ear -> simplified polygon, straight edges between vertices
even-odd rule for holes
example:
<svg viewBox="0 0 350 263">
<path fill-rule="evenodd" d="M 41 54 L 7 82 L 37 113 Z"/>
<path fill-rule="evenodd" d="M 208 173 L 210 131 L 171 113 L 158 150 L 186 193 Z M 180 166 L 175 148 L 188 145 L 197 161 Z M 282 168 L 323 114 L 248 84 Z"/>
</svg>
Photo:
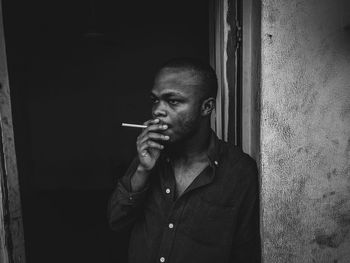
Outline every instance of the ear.
<svg viewBox="0 0 350 263">
<path fill-rule="evenodd" d="M 201 113 L 201 114 L 203 117 L 208 116 L 210 116 L 211 112 L 215 109 L 215 101 L 217 101 L 213 98 L 211 97 L 209 98 L 208 98 L 202 102 Z"/>
</svg>

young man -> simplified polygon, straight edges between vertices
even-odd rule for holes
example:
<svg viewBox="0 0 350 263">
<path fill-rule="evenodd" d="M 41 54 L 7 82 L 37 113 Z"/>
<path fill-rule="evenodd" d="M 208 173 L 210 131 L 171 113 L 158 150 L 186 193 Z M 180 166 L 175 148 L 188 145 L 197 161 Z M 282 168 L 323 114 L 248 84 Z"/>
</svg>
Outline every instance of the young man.
<svg viewBox="0 0 350 263">
<path fill-rule="evenodd" d="M 109 221 L 112 229 L 117 230 L 132 227 L 129 249 L 129 263 L 168 262 L 173 263 L 260 262 L 259 206 L 258 180 L 256 162 L 238 148 L 218 139 L 210 127 L 210 115 L 214 108 L 217 89 L 217 81 L 215 73 L 210 66 L 191 59 L 176 59 L 165 64 L 156 75 L 151 95 L 153 103 L 152 112 L 153 118 L 145 123 L 147 126 L 137 139 L 137 156 L 126 173 L 119 181 L 109 203 Z"/>
</svg>

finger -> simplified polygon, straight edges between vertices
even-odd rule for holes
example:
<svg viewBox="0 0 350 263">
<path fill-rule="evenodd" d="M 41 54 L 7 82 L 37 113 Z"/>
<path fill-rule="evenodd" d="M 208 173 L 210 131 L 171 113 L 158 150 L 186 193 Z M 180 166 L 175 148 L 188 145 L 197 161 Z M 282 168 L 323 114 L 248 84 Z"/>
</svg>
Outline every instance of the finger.
<svg viewBox="0 0 350 263">
<path fill-rule="evenodd" d="M 153 124 L 149 126 L 144 130 L 147 130 L 147 132 L 159 130 L 162 131 L 168 129 L 168 125 L 164 124 Z"/>
<path fill-rule="evenodd" d="M 146 151 L 148 150 L 145 150 L 141 152 L 141 156 L 145 157 L 149 155 L 150 154 Z"/>
<path fill-rule="evenodd" d="M 152 119 L 145 122 L 144 121 L 144 125 L 149 126 L 149 125 L 159 123 L 160 120 L 156 118 L 157 119 Z"/>
<path fill-rule="evenodd" d="M 145 142 L 140 145 L 139 150 L 140 153 L 144 152 L 146 150 L 151 149 L 149 148 L 157 149 L 161 150 L 164 149 L 164 146 L 159 143 L 149 140 Z"/>
<path fill-rule="evenodd" d="M 166 141 L 170 139 L 171 138 L 167 135 L 162 134 L 154 132 L 150 132 L 147 134 L 150 139 L 155 140 L 161 140 Z"/>
<path fill-rule="evenodd" d="M 162 145 L 155 143 L 154 142 L 154 146 L 153 144 L 152 147 L 148 144 L 143 145 L 139 150 L 139 154 L 143 157 L 149 156 L 152 150 L 153 151 L 161 151 L 164 147 Z M 149 143 L 151 144 L 153 143 Z"/>
<path fill-rule="evenodd" d="M 151 131 L 156 131 L 158 130 L 163 131 L 167 129 L 168 127 L 168 125 L 158 124 L 151 124 L 151 125 L 144 129 L 140 135 L 139 134 L 138 140 L 143 138 L 148 133 Z"/>
<path fill-rule="evenodd" d="M 147 140 L 159 140 L 166 141 L 170 139 L 170 137 L 169 136 L 158 133 L 152 132 L 150 132 L 148 133 L 139 140 L 138 143 L 142 143 L 146 141 Z"/>
</svg>

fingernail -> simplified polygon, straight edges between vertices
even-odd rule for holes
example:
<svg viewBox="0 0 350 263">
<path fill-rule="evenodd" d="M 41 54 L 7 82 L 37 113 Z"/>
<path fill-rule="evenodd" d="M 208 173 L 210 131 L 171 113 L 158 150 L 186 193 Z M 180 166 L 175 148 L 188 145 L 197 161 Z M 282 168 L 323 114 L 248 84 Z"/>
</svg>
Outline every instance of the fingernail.
<svg viewBox="0 0 350 263">
<path fill-rule="evenodd" d="M 167 125 L 162 125 L 164 126 L 161 128 L 166 129 L 169 127 Z"/>
<path fill-rule="evenodd" d="M 171 138 L 168 136 L 163 137 L 167 140 Z"/>
<path fill-rule="evenodd" d="M 157 123 L 159 122 L 159 119 L 156 119 L 154 120 L 156 124 Z"/>
</svg>

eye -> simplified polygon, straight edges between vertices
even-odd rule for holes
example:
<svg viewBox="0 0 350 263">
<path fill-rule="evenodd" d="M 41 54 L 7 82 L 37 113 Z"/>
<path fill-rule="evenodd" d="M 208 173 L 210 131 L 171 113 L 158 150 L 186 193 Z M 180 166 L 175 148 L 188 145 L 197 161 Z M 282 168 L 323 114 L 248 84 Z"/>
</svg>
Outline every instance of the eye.
<svg viewBox="0 0 350 263">
<path fill-rule="evenodd" d="M 159 102 L 159 101 L 156 97 L 152 97 L 150 98 L 152 103 L 155 104 Z"/>
<path fill-rule="evenodd" d="M 170 102 L 168 103 L 172 105 L 176 105 L 180 102 L 177 100 L 171 99 L 167 101 Z"/>
</svg>

